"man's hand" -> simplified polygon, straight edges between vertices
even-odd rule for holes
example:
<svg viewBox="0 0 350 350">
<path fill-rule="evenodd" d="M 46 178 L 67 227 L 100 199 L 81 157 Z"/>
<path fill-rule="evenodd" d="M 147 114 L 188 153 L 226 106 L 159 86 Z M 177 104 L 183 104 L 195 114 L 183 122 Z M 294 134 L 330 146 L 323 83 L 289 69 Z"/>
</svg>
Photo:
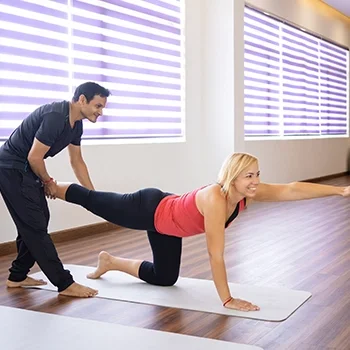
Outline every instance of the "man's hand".
<svg viewBox="0 0 350 350">
<path fill-rule="evenodd" d="M 233 309 L 241 311 L 257 311 L 261 309 L 257 306 L 249 302 L 244 300 L 234 298 L 224 306 L 227 308 Z"/>
<path fill-rule="evenodd" d="M 57 186 L 57 182 L 54 180 L 51 181 L 44 185 L 44 189 L 46 197 L 50 199 L 56 199 Z"/>
</svg>

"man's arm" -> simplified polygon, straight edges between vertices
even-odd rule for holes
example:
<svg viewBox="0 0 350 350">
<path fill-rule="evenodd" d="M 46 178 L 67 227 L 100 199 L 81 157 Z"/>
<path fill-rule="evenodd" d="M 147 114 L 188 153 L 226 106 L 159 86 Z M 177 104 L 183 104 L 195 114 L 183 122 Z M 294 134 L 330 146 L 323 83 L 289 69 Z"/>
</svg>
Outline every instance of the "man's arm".
<svg viewBox="0 0 350 350">
<path fill-rule="evenodd" d="M 50 181 L 51 178 L 47 172 L 44 160 L 46 154 L 59 137 L 64 128 L 64 122 L 61 115 L 56 112 L 52 112 L 42 115 L 42 121 L 37 131 L 31 148 L 28 154 L 27 159 L 33 172 L 41 179 L 43 183 Z"/>
<path fill-rule="evenodd" d="M 87 166 L 83 159 L 80 146 L 72 144 L 71 143 L 68 147 L 68 148 L 70 159 L 71 166 L 77 178 L 81 185 L 91 190 L 94 190 L 94 187 L 90 178 Z"/>
<path fill-rule="evenodd" d="M 51 178 L 48 173 L 45 164 L 44 160 L 45 154 L 49 151 L 50 147 L 44 144 L 37 139 L 35 138 L 32 146 L 27 158 L 29 164 L 33 172 L 40 178 L 43 183 L 49 182 Z"/>
<path fill-rule="evenodd" d="M 44 160 L 45 154 L 49 151 L 50 147 L 44 144 L 35 138 L 33 144 L 29 153 L 28 154 L 27 160 L 32 170 L 40 179 L 45 186 L 45 194 L 50 198 L 55 199 L 56 195 L 56 183 L 53 178 L 49 176 L 48 172 L 47 172 Z"/>
</svg>

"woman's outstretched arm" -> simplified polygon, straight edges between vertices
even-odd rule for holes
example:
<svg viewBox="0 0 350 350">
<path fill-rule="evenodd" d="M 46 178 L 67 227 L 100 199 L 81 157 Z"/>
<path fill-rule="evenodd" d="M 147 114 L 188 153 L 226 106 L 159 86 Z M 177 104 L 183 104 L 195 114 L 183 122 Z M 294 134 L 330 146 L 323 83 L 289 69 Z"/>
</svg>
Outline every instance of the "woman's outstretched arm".
<svg viewBox="0 0 350 350">
<path fill-rule="evenodd" d="M 258 187 L 255 195 L 253 199 L 255 201 L 292 201 L 325 197 L 328 196 L 337 196 L 350 197 L 350 186 L 346 187 L 335 186 L 318 184 L 303 182 L 293 182 L 288 184 L 272 184 L 260 183 Z"/>
</svg>

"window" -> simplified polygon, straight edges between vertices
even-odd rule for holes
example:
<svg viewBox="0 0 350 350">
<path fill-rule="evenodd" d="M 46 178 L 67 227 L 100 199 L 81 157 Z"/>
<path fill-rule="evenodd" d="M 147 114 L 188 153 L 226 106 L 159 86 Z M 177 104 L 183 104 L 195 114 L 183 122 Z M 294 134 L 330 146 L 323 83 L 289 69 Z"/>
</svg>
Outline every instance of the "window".
<svg viewBox="0 0 350 350">
<path fill-rule="evenodd" d="M 340 135 L 348 136 L 349 126 L 349 50 L 319 38 L 250 8 L 246 7 L 244 24 L 245 56 L 244 62 L 245 86 L 245 139 L 253 139 L 259 137 L 299 137 L 312 136 L 316 137 Z"/>
<path fill-rule="evenodd" d="M 0 140 L 5 140 L 27 115 L 42 104 L 65 99 L 70 100 L 77 85 L 86 81 L 94 81 L 111 90 L 112 94 L 103 115 L 96 124 L 84 123 L 84 139 L 167 137 L 181 137 L 184 132 L 184 103 L 183 1 L 173 0 L 58 0 L 54 1 L 46 0 L 38 2 L 34 0 L 2 0 L 0 7 Z"/>
</svg>

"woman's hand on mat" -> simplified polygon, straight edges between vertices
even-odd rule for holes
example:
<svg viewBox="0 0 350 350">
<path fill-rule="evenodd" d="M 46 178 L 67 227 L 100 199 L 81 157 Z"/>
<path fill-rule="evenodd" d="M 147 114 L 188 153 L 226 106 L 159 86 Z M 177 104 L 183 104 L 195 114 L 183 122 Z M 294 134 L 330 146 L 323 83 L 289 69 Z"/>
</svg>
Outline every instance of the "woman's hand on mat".
<svg viewBox="0 0 350 350">
<path fill-rule="evenodd" d="M 244 300 L 234 298 L 224 306 L 227 308 L 233 309 L 241 311 L 257 311 L 261 309 L 257 306 L 249 302 Z"/>
<path fill-rule="evenodd" d="M 54 199 L 56 198 L 57 186 L 57 182 L 55 181 L 51 181 L 45 185 L 44 188 L 45 193 L 46 197 L 50 199 Z"/>
<path fill-rule="evenodd" d="M 346 187 L 345 186 L 343 193 L 343 197 L 350 197 L 350 186 Z"/>
</svg>

